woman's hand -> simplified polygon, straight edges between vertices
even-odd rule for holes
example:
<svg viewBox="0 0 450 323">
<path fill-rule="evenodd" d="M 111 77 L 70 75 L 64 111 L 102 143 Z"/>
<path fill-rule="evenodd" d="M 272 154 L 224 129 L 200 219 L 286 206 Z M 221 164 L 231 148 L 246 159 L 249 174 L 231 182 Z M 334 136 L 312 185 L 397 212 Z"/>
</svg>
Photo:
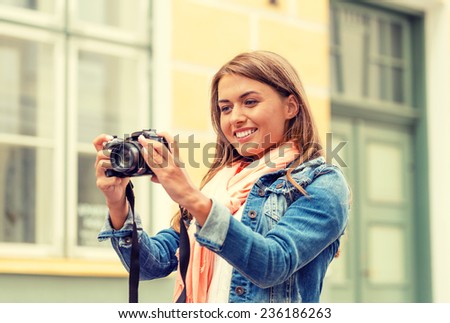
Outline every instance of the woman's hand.
<svg viewBox="0 0 450 323">
<path fill-rule="evenodd" d="M 164 137 L 169 144 L 170 150 L 162 143 L 156 140 L 148 139 L 141 135 L 138 139 L 143 148 L 141 153 L 154 174 L 151 181 L 161 184 L 172 200 L 186 208 L 196 218 L 201 226 L 205 222 L 211 208 L 211 200 L 203 194 L 200 190 L 195 187 L 184 168 L 179 155 L 178 143 L 167 133 L 159 131 L 158 135 Z"/>
<path fill-rule="evenodd" d="M 105 170 L 111 168 L 110 157 L 110 152 L 104 149 L 104 144 L 113 139 L 111 136 L 103 134 L 98 136 L 93 140 L 93 144 L 97 152 L 96 163 L 95 161 L 96 177 L 96 186 L 102 191 L 105 196 L 107 205 L 110 211 L 110 215 L 112 226 L 116 229 L 120 229 L 123 225 L 126 219 L 128 212 L 128 206 L 125 195 L 126 187 L 129 181 L 129 178 L 106 177 Z"/>
</svg>

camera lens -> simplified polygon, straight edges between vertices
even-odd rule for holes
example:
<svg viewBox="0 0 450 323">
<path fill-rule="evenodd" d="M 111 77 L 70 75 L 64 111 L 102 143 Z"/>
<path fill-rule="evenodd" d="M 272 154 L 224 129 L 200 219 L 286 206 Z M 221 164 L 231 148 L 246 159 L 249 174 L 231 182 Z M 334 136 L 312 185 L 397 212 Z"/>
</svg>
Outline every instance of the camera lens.
<svg viewBox="0 0 450 323">
<path fill-rule="evenodd" d="M 139 164 L 139 159 L 140 153 L 138 147 L 132 144 L 128 143 L 124 143 L 117 146 L 112 149 L 110 158 L 113 169 L 117 172 L 130 174 L 134 173 Z"/>
</svg>

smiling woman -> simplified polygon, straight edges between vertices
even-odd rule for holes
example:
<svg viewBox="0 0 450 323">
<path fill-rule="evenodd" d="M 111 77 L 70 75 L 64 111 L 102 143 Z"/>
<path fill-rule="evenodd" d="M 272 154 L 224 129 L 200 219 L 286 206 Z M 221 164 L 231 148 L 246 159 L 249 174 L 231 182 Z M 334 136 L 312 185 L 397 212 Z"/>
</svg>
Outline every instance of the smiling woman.
<svg viewBox="0 0 450 323">
<path fill-rule="evenodd" d="M 283 58 L 273 52 L 258 51 L 239 55 L 223 66 L 213 77 L 211 91 L 211 118 L 217 134 L 215 160 L 205 177 L 200 189 L 193 184 L 185 170 L 179 167 L 176 158 L 169 151 L 164 156 L 167 167 L 153 167 L 165 146 L 157 141 L 140 137 L 139 142 L 144 148 L 141 153 L 153 171 L 152 181 L 161 185 L 167 193 L 186 213 L 176 215 L 171 227 L 151 237 L 143 230 L 139 231 L 140 267 L 140 279 L 151 279 L 164 277 L 180 267 L 185 249 L 177 251 L 185 236 L 188 240 L 187 247 L 190 252 L 185 276 L 178 275 L 174 292 L 174 302 L 318 302 L 326 270 L 338 251 L 340 238 L 346 228 L 349 205 L 349 189 L 341 172 L 334 166 L 326 164 L 318 145 L 317 133 L 300 80 L 292 66 Z M 129 180 L 104 176 L 108 158 L 103 152 L 103 144 L 109 140 L 107 135 L 99 135 L 93 142 L 98 152 L 96 164 L 97 187 L 105 194 L 110 216 L 98 238 L 102 239 L 111 238 L 113 246 L 126 268 L 130 268 L 132 221 L 133 215 L 124 196 Z M 168 133 L 159 133 L 173 146 L 173 139 Z"/>
<path fill-rule="evenodd" d="M 297 101 L 292 94 L 285 98 L 268 85 L 242 76 L 230 74 L 223 76 L 219 83 L 218 87 L 220 116 L 221 120 L 220 126 L 227 140 L 235 146 L 241 156 L 255 156 L 262 157 L 267 149 L 274 147 L 283 141 L 285 129 L 287 121 L 295 117 L 299 110 Z"/>
</svg>

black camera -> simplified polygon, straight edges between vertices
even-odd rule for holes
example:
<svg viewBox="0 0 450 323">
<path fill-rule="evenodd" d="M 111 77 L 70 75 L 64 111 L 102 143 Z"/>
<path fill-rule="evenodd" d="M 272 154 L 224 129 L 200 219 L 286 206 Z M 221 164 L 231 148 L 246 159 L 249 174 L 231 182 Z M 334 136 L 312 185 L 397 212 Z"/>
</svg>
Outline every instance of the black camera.
<svg viewBox="0 0 450 323">
<path fill-rule="evenodd" d="M 146 138 L 158 141 L 164 144 L 169 148 L 167 141 L 162 137 L 157 135 L 155 129 L 149 129 L 132 133 L 131 136 L 121 139 L 116 136 L 109 142 L 105 144 L 104 149 L 111 150 L 110 158 L 112 169 L 107 169 L 105 173 L 107 177 L 120 177 L 118 178 L 132 177 L 148 175 L 153 175 L 154 173 L 147 164 L 141 154 L 142 145 L 138 142 L 138 138 L 141 134 Z"/>
</svg>

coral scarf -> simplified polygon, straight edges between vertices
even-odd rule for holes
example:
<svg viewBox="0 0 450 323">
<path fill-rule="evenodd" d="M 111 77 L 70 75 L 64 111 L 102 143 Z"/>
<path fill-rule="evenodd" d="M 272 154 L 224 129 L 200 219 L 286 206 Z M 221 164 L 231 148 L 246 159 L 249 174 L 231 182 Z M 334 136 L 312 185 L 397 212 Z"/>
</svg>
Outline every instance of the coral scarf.
<svg viewBox="0 0 450 323">
<path fill-rule="evenodd" d="M 229 209 L 232 214 L 236 213 L 246 200 L 249 193 L 255 182 L 262 176 L 280 169 L 286 168 L 298 155 L 298 150 L 292 142 L 287 142 L 281 146 L 272 150 L 260 159 L 253 162 L 239 171 L 240 164 L 233 165 L 231 168 L 225 168 L 219 171 L 205 186 L 201 191 L 208 196 L 214 195 L 217 200 L 224 203 Z M 194 234 L 197 230 L 195 225 L 191 225 L 188 230 L 191 250 L 189 264 L 186 276 L 186 303 L 204 303 L 207 299 L 207 295 L 213 273 L 214 253 L 208 249 L 200 245 L 196 240 Z M 183 289 L 183 282 L 180 274 L 178 270 L 175 286 L 174 295 L 174 301 L 177 300 Z M 225 196 L 218 196 L 212 192 L 217 191 L 216 187 L 226 185 Z"/>
</svg>

